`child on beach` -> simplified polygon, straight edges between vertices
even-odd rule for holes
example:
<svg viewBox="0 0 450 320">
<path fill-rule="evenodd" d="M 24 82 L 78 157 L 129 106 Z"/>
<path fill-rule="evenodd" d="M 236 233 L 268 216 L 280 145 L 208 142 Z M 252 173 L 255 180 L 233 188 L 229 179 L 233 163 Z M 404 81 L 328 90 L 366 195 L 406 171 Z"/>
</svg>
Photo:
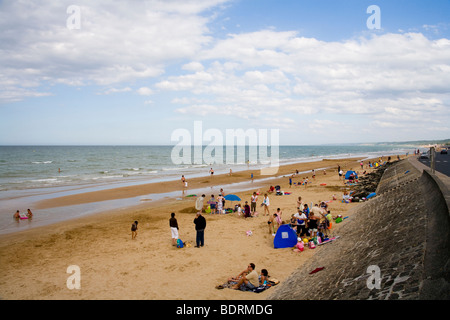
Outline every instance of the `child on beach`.
<svg viewBox="0 0 450 320">
<path fill-rule="evenodd" d="M 211 211 L 210 214 L 215 214 L 216 212 L 216 205 L 217 203 L 214 197 L 214 195 L 211 195 L 211 197 L 209 201 L 208 202 L 208 203 L 210 206 Z"/>
<path fill-rule="evenodd" d="M 267 215 L 270 215 L 269 209 L 269 205 L 270 205 L 269 199 L 267 194 L 264 195 L 264 199 L 262 205 L 263 207 L 264 205 L 264 214 L 265 216 L 267 211 Z"/>
<path fill-rule="evenodd" d="M 276 220 L 277 224 L 277 228 L 279 228 L 282 223 L 282 212 L 280 208 L 277 208 L 276 215 L 277 215 Z"/>
<path fill-rule="evenodd" d="M 241 216 L 242 212 L 241 204 L 237 204 L 236 207 L 236 211 L 239 217 Z"/>
<path fill-rule="evenodd" d="M 132 239 L 136 239 L 138 227 L 138 221 L 134 221 L 134 222 L 131 227 Z"/>
</svg>

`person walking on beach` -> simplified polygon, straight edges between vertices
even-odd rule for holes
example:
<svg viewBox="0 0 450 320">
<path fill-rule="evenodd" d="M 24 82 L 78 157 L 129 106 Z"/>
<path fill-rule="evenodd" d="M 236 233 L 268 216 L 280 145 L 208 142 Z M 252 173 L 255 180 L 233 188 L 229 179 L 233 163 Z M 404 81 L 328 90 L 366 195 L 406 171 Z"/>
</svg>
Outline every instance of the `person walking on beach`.
<svg viewBox="0 0 450 320">
<path fill-rule="evenodd" d="M 197 213 L 195 218 L 194 221 L 196 233 L 196 248 L 203 247 L 204 245 L 204 231 L 206 227 L 206 220 L 202 215 L 201 213 Z"/>
<path fill-rule="evenodd" d="M 177 220 L 175 217 L 175 213 L 172 212 L 171 214 L 171 218 L 169 219 L 169 223 L 171 231 L 172 239 L 172 245 L 175 246 L 177 245 L 177 239 L 179 238 L 179 234 L 178 232 L 179 228 L 178 225 Z"/>
<path fill-rule="evenodd" d="M 297 209 L 302 209 L 303 207 L 302 197 L 300 196 L 299 195 L 297 202 Z"/>
<path fill-rule="evenodd" d="M 270 215 L 269 207 L 270 203 L 267 193 L 266 195 L 265 193 L 264 198 L 262 205 L 264 206 L 264 214 L 265 216 L 267 211 L 267 215 Z"/>
<path fill-rule="evenodd" d="M 202 194 L 202 196 L 198 198 L 197 198 L 196 202 L 195 207 L 197 211 L 198 212 L 202 212 L 203 210 L 204 203 L 203 205 L 203 203 L 205 198 L 205 194 Z"/>
<path fill-rule="evenodd" d="M 257 192 L 253 192 L 253 195 L 251 197 L 251 211 L 254 213 L 256 210 L 256 206 L 258 197 L 256 193 Z"/>
<path fill-rule="evenodd" d="M 132 238 L 133 239 L 131 240 L 136 239 L 138 227 L 138 221 L 134 221 L 134 222 L 131 227 Z"/>
</svg>

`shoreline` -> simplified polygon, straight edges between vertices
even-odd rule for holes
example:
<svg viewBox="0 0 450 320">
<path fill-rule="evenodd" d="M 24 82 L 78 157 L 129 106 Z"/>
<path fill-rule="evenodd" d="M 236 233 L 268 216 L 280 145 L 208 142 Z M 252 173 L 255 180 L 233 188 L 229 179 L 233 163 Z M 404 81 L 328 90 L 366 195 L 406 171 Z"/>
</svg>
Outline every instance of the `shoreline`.
<svg viewBox="0 0 450 320">
<path fill-rule="evenodd" d="M 96 202 L 118 199 L 124 199 L 142 196 L 165 193 L 181 191 L 189 195 L 189 190 L 207 188 L 212 188 L 218 184 L 225 185 L 231 185 L 236 183 L 251 182 L 250 176 L 253 172 L 254 181 L 265 179 L 277 179 L 295 172 L 296 168 L 308 167 L 308 169 L 300 170 L 305 176 L 309 175 L 307 171 L 323 169 L 330 170 L 330 161 L 335 167 L 339 162 L 346 164 L 347 162 L 360 160 L 362 158 L 344 158 L 340 159 L 324 159 L 319 161 L 309 162 L 304 162 L 280 166 L 275 176 L 267 176 L 261 175 L 261 169 L 251 170 L 252 169 L 236 172 L 231 175 L 227 174 L 221 174 L 213 176 L 197 177 L 190 179 L 187 176 L 188 188 L 184 188 L 180 180 L 174 180 L 158 182 L 144 183 L 121 187 L 115 187 L 96 191 L 84 192 L 65 196 L 42 200 L 36 203 L 35 208 L 39 210 L 58 207 Z M 325 164 L 325 167 L 320 164 Z"/>
<path fill-rule="evenodd" d="M 351 157 L 353 158 L 323 159 L 319 161 L 303 162 L 280 166 L 276 175 L 270 176 L 261 175 L 261 169 L 240 171 L 232 174 L 220 174 L 213 177 L 199 177 L 188 179 L 189 188 L 185 189 L 180 180 L 176 180 L 148 183 L 143 183 L 122 187 L 115 187 L 94 191 L 82 192 L 59 197 L 55 197 L 24 204 L 34 212 L 33 221 L 20 221 L 18 225 L 10 221 L 0 234 L 0 240 L 2 235 L 6 235 L 49 226 L 60 223 L 69 223 L 73 220 L 84 217 L 94 217 L 104 212 L 110 212 L 118 210 L 137 209 L 156 206 L 167 201 L 175 202 L 175 206 L 190 200 L 185 196 L 193 193 L 206 194 L 207 198 L 212 194 L 218 195 L 220 188 L 225 188 L 225 193 L 233 193 L 254 188 L 258 189 L 264 184 L 274 185 L 286 182 L 289 176 L 298 170 L 301 178 L 307 177 L 311 178 L 311 170 L 321 170 L 316 174 L 322 174 L 324 167 L 330 173 L 337 174 L 337 165 L 340 164 L 343 170 L 359 168 L 359 161 L 363 158 Z M 46 216 L 47 221 L 39 220 L 39 213 Z M 364 159 L 365 164 L 369 161 L 378 160 L 379 158 Z M 250 174 L 254 173 L 254 181 L 251 183 Z M 31 222 L 25 227 L 20 224 Z M 65 212 L 65 216 L 61 216 L 61 212 Z M 383 157 L 386 161 L 388 156 Z"/>
</svg>

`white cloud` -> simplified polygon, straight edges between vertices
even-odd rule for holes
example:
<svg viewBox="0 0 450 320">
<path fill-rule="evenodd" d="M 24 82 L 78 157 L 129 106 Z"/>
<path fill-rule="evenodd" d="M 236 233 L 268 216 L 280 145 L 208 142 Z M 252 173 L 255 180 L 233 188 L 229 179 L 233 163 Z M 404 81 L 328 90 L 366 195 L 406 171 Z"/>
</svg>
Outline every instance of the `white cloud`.
<svg viewBox="0 0 450 320">
<path fill-rule="evenodd" d="M 152 89 L 151 89 L 147 87 L 142 87 L 138 89 L 137 92 L 140 95 L 149 96 L 147 95 L 152 95 L 153 93 Z"/>
<path fill-rule="evenodd" d="M 295 115 L 328 114 L 366 116 L 365 123 L 373 122 L 376 126 L 384 128 L 396 128 L 389 124 L 397 121 L 379 119 L 385 117 L 392 117 L 403 123 L 439 117 L 448 117 L 450 93 L 447 87 L 450 82 L 450 39 L 431 40 L 418 33 L 388 34 L 363 37 L 341 42 L 326 42 L 311 38 L 298 37 L 294 32 L 277 32 L 269 29 L 257 32 L 231 35 L 226 39 L 217 41 L 210 49 L 203 51 L 196 61 L 202 64 L 203 68 L 181 76 L 171 76 L 155 85 L 164 90 L 186 92 L 200 96 L 209 95 L 209 102 L 202 105 L 195 104 L 181 108 L 179 112 L 204 116 L 215 114 L 231 115 L 246 118 L 251 114 L 262 119 L 271 114 L 274 124 L 277 118 L 284 118 Z"/>
<path fill-rule="evenodd" d="M 33 83 L 35 87 L 49 84 L 84 85 L 91 84 L 108 85 L 155 77 L 163 74 L 165 66 L 175 60 L 194 57 L 200 49 L 211 41 L 206 24 L 210 19 L 202 13 L 206 10 L 222 4 L 229 0 L 203 0 L 135 1 L 131 4 L 126 1 L 113 2 L 104 0 L 93 1 L 81 0 L 74 4 L 80 7 L 80 29 L 68 29 L 65 22 L 70 16 L 66 11 L 67 7 L 75 3 L 66 1 L 0 1 L 0 73 L 15 82 L 14 89 L 22 88 L 24 82 Z M 9 101 L 8 93 L 0 88 L 0 100 Z"/>
</svg>

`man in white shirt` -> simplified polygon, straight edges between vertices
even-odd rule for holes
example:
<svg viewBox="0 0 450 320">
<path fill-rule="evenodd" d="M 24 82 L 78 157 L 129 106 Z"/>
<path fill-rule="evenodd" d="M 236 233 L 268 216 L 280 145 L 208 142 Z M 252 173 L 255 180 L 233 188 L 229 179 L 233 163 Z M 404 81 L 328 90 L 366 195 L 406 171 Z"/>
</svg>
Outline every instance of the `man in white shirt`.
<svg viewBox="0 0 450 320">
<path fill-rule="evenodd" d="M 300 237 L 306 234 L 306 224 L 307 218 L 306 216 L 300 208 L 298 211 L 294 216 L 297 220 L 297 236 Z"/>
</svg>

